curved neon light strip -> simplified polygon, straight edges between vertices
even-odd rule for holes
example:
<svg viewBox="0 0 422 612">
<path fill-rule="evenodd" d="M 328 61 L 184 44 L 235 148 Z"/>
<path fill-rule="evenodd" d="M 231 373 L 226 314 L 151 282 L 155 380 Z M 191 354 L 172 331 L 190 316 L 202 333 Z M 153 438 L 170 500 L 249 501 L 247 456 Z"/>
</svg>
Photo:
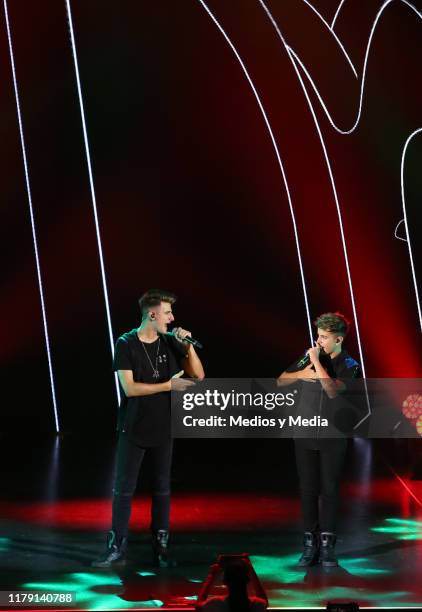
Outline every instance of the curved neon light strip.
<svg viewBox="0 0 422 612">
<path fill-rule="evenodd" d="M 4 0 L 4 9 L 6 24 L 10 57 L 12 72 L 15 97 L 23 161 L 30 217 L 33 242 L 40 298 L 46 348 L 54 414 L 56 432 L 59 433 L 60 429 L 57 407 L 54 378 L 51 355 L 46 312 L 40 262 L 39 258 L 37 238 L 33 210 L 31 190 L 29 176 L 25 143 L 21 113 L 19 95 L 17 83 L 9 18 L 8 14 L 7 1 Z"/>
<path fill-rule="evenodd" d="M 340 47 L 348 62 L 356 78 L 358 78 L 358 74 L 350 57 L 346 51 L 342 43 L 338 37 L 335 31 L 332 30 L 332 27 L 317 10 L 308 0 L 303 0 L 320 19 L 324 24 L 330 31 L 334 37 Z"/>
<path fill-rule="evenodd" d="M 101 274 L 105 303 L 106 312 L 109 337 L 112 355 L 114 355 L 114 343 L 108 294 L 103 255 L 96 200 L 89 147 L 86 125 L 84 108 L 81 87 L 76 48 L 74 34 L 74 30 L 70 4 L 70 0 L 65 0 L 71 41 L 72 52 L 74 63 L 77 86 L 81 117 L 84 142 L 88 171 L 91 196 L 94 218 Z M 115 381 L 117 397 L 120 405 L 120 391 L 117 373 L 115 373 Z"/>
<path fill-rule="evenodd" d="M 292 56 L 292 52 L 290 48 L 287 44 L 273 16 L 266 5 L 263 0 L 259 1 L 276 31 L 284 47 L 288 53 L 292 64 L 304 93 L 318 133 L 323 151 L 329 175 L 335 201 L 339 223 L 342 245 L 343 249 L 352 307 L 355 326 L 356 330 L 358 346 L 363 375 L 366 376 L 357 315 L 350 269 L 345 238 L 339 201 L 331 166 L 327 151 L 320 127 L 313 107 L 299 70 Z"/>
<path fill-rule="evenodd" d="M 396 226 L 394 233 L 395 238 L 402 241 L 407 242 L 407 239 L 405 238 L 403 238 L 397 234 L 399 226 L 403 223 L 404 223 L 404 219 L 401 219 Z"/>
<path fill-rule="evenodd" d="M 306 75 L 314 90 L 326 115 L 334 129 L 342 135 L 346 135 L 352 133 L 356 128 L 360 120 L 363 101 L 363 96 L 369 52 L 373 36 L 378 22 L 384 10 L 394 0 L 387 0 L 378 12 L 373 24 L 369 38 L 365 55 L 364 66 L 362 78 L 358 115 L 355 123 L 350 130 L 340 130 L 334 123 L 309 73 L 295 52 L 289 47 L 287 47 L 290 54 L 300 66 Z M 402 178 L 402 200 L 405 217 L 406 231 L 412 274 L 414 283 L 418 313 L 422 329 L 421 309 L 417 287 L 411 247 L 406 217 L 404 196 L 403 177 Z M 276 23 L 270 12 L 261 0 L 259 0 L 266 11 L 285 47 L 286 44 Z M 422 15 L 411 3 L 406 0 L 398 0 L 410 8 L 422 19 Z M 313 111 L 312 104 L 307 94 L 307 91 L 298 72 L 298 76 L 309 104 Z M 409 138 L 405 146 L 405 150 L 409 141 L 419 130 L 416 130 Z M 404 151 L 402 161 L 403 162 L 405 151 Z"/>
<path fill-rule="evenodd" d="M 393 0 L 386 0 L 377 15 L 372 26 L 366 49 L 360 91 L 359 102 L 359 106 L 356 120 L 350 129 L 343 130 L 336 125 L 333 120 L 317 88 L 313 80 L 305 66 L 295 52 L 291 50 L 296 60 L 304 72 L 314 91 L 332 127 L 339 133 L 343 135 L 351 134 L 356 128 L 360 121 L 362 110 L 364 89 L 365 85 L 368 59 L 370 49 L 374 33 L 378 22 L 384 10 Z M 422 15 L 411 3 L 406 0 L 398 0 L 408 6 L 422 19 Z"/>
<path fill-rule="evenodd" d="M 313 338 L 311 321 L 307 296 L 306 287 L 301 257 L 299 241 L 296 223 L 289 189 L 283 165 L 273 132 L 259 96 L 251 78 L 239 54 L 230 39 L 206 4 L 203 0 L 198 0 L 215 24 L 224 37 L 226 41 L 235 55 L 244 73 L 253 92 L 263 117 L 271 139 L 276 155 L 284 183 L 288 199 L 293 226 L 296 245 L 299 263 L 303 291 L 311 344 L 313 344 Z"/>
<path fill-rule="evenodd" d="M 345 1 L 346 0 L 341 0 L 335 14 L 331 24 L 330 29 L 333 29 L 338 16 L 341 9 Z"/>
<path fill-rule="evenodd" d="M 407 149 L 410 142 L 416 135 L 422 133 L 422 128 L 417 128 L 408 138 L 404 146 L 402 155 L 401 166 L 401 193 L 404 216 L 404 220 L 410 261 L 415 293 L 420 324 L 422 331 L 422 321 L 421 308 L 416 277 L 411 244 L 408 226 L 404 190 L 404 165 Z"/>
</svg>

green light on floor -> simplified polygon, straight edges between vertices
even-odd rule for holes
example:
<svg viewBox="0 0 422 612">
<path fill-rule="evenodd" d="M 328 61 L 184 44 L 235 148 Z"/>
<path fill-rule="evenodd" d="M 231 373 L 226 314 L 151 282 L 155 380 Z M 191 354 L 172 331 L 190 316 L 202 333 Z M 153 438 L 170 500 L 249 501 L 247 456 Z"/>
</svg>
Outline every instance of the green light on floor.
<svg viewBox="0 0 422 612">
<path fill-rule="evenodd" d="M 10 549 L 12 542 L 12 540 L 8 538 L 6 538 L 0 537 L 0 552 L 8 552 Z"/>
<path fill-rule="evenodd" d="M 145 572 L 137 572 L 137 574 L 143 577 L 154 576 L 156 576 L 156 573 L 152 572 L 148 572 L 144 571 Z"/>
<path fill-rule="evenodd" d="M 121 580 L 117 576 L 109 575 L 108 576 L 103 573 L 73 573 L 69 575 L 69 578 L 77 582 L 88 586 L 93 585 L 91 586 L 108 585 L 121 585 Z"/>
<path fill-rule="evenodd" d="M 118 577 L 101 573 L 73 573 L 62 576 L 60 581 L 53 582 L 37 583 L 33 582 L 23 584 L 21 588 L 34 590 L 64 592 L 74 592 L 76 595 L 76 603 L 90 610 L 112 610 L 118 608 L 123 608 L 127 609 L 143 607 L 144 608 L 155 608 L 163 606 L 162 600 L 132 601 L 128 601 L 120 597 L 124 592 L 124 587 Z M 107 588 L 112 592 L 106 593 L 96 591 L 99 587 L 103 589 Z"/>
<path fill-rule="evenodd" d="M 353 558 L 349 559 L 340 559 L 340 566 L 353 575 L 363 577 L 369 577 L 372 575 L 376 576 L 381 575 L 393 573 L 389 570 L 372 567 L 371 568 L 369 564 L 373 563 L 373 561 L 367 558 Z"/>
<path fill-rule="evenodd" d="M 405 600 L 408 606 L 409 599 L 412 594 L 407 592 L 398 592 L 386 593 L 373 591 L 373 583 L 368 582 L 368 587 L 360 588 L 345 586 L 326 586 L 322 583 L 316 588 L 307 584 L 306 579 L 307 570 L 296 567 L 299 555 L 295 554 L 277 557 L 263 556 L 251 556 L 251 561 L 260 580 L 264 583 L 274 584 L 276 588 L 266 588 L 271 607 L 291 607 L 318 606 L 325 605 L 326 600 L 345 599 L 369 601 L 376 605 L 393 603 L 399 605 Z M 367 558 L 356 558 L 340 559 L 340 565 L 349 575 L 370 578 L 376 578 L 381 575 L 389 575 L 390 571 L 374 566 L 374 562 Z"/>
<path fill-rule="evenodd" d="M 115 602 L 109 603 L 110 599 L 103 596 L 99 600 L 95 602 L 95 605 L 89 607 L 90 610 L 100 610 L 100 611 L 124 608 L 129 608 L 133 607 L 140 608 L 155 608 L 164 606 L 162 600 L 152 600 L 133 602 L 128 602 L 124 600 L 120 600 L 119 602 Z"/>
<path fill-rule="evenodd" d="M 204 581 L 200 579 L 190 579 L 187 581 L 194 583 L 201 583 Z"/>
<path fill-rule="evenodd" d="M 372 531 L 376 532 L 389 534 L 396 537 L 396 539 L 405 540 L 422 540 L 422 522 L 420 521 L 407 519 L 393 518 L 386 518 L 383 525 L 371 528 Z"/>
<path fill-rule="evenodd" d="M 304 569 L 298 568 L 297 563 L 299 558 L 299 554 L 292 554 L 278 557 L 260 556 L 252 556 L 251 561 L 258 576 L 263 580 L 275 581 L 285 583 L 289 583 L 302 581 L 306 573 L 306 568 Z"/>
<path fill-rule="evenodd" d="M 336 599 L 343 600 L 363 601 L 372 603 L 378 607 L 391 605 L 407 607 L 409 604 L 408 596 L 412 594 L 405 592 L 392 592 L 387 594 L 384 592 L 375 592 L 365 588 L 333 587 L 318 587 L 317 593 L 313 588 L 306 592 L 303 583 L 298 590 L 292 589 L 283 589 L 267 590 L 267 595 L 269 598 L 270 606 L 276 607 L 294 607 L 317 606 L 325 605 L 327 601 Z M 412 601 L 412 606 L 415 605 Z"/>
<path fill-rule="evenodd" d="M 406 534 L 409 532 L 409 528 L 401 527 L 397 527 L 399 526 L 393 527 L 394 526 L 388 527 L 389 526 L 385 527 L 376 527 L 372 528 L 372 531 L 377 532 L 393 533 L 398 534 L 402 533 Z"/>
<path fill-rule="evenodd" d="M 55 590 L 61 592 L 70 591 L 76 592 L 79 586 L 74 583 L 69 581 L 70 582 L 49 582 L 43 583 L 34 582 L 26 583 L 22 584 L 22 588 L 26 589 L 41 590 L 51 591 L 55 589 Z"/>
<path fill-rule="evenodd" d="M 408 519 L 394 518 L 387 518 L 386 517 L 385 522 L 397 524 L 404 525 L 412 526 L 419 529 L 422 529 L 422 521 L 412 520 Z"/>
<path fill-rule="evenodd" d="M 194 601 L 198 599 L 198 596 L 196 595 L 192 596 L 185 596 L 184 598 L 185 600 L 189 600 Z"/>
</svg>

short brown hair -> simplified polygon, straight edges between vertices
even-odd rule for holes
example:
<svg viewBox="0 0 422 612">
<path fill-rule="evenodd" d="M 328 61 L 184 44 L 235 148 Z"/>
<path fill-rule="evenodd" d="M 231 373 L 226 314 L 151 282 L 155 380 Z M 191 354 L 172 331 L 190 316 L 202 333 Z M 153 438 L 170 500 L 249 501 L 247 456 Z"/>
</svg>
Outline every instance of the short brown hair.
<svg viewBox="0 0 422 612">
<path fill-rule="evenodd" d="M 150 289 L 141 296 L 138 301 L 142 316 L 146 314 L 149 309 L 159 306 L 163 302 L 174 304 L 177 298 L 175 294 L 171 292 L 158 289 Z"/>
<path fill-rule="evenodd" d="M 343 314 L 339 312 L 333 313 L 326 313 L 322 314 L 314 321 L 314 325 L 318 328 L 334 333 L 340 336 L 345 337 L 348 332 L 350 327 L 350 323 Z"/>
</svg>

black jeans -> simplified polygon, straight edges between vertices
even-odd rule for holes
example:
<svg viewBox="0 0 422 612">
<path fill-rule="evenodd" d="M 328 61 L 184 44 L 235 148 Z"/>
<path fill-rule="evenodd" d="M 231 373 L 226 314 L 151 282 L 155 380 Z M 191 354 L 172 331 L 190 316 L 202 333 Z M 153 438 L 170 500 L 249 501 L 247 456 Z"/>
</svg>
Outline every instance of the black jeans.
<svg viewBox="0 0 422 612">
<path fill-rule="evenodd" d="M 295 440 L 296 463 L 298 472 L 304 525 L 304 530 L 312 532 L 321 531 L 335 532 L 339 494 L 339 485 L 347 444 L 347 439 L 330 439 L 317 442 L 318 449 L 312 448 L 313 444 L 304 439 Z M 319 499 L 321 503 L 319 512 Z"/>
<path fill-rule="evenodd" d="M 112 519 L 112 528 L 115 532 L 118 540 L 127 536 L 133 496 L 136 488 L 140 468 L 146 451 L 150 453 L 153 461 L 152 484 L 151 527 L 153 531 L 161 529 L 169 530 L 170 500 L 170 478 L 172 454 L 172 439 L 160 447 L 145 448 L 141 447 L 127 437 L 126 433 L 120 433 L 117 451 L 117 460 L 115 480 L 113 492 Z"/>
</svg>

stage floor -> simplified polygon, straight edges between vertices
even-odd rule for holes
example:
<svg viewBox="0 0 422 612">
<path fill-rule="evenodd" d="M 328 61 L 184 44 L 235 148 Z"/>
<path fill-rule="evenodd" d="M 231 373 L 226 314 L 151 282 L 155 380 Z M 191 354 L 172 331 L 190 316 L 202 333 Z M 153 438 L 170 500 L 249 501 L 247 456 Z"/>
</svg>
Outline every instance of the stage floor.
<svg viewBox="0 0 422 612">
<path fill-rule="evenodd" d="M 218 441 L 219 453 L 213 456 L 214 440 L 176 441 L 172 511 L 172 548 L 179 565 L 176 569 L 156 570 L 151 566 L 148 534 L 149 508 L 147 478 L 143 477 L 132 515 L 128 565 L 124 571 L 101 571 L 90 568 L 90 561 L 102 551 L 110 519 L 110 494 L 113 471 L 113 442 L 92 447 L 92 441 L 70 436 L 60 439 L 50 439 L 35 449 L 29 439 L 3 438 L 0 452 L 3 466 L 7 466 L 1 497 L 0 544 L 1 590 L 70 591 L 75 592 L 79 609 L 133 609 L 147 607 L 192 607 L 210 565 L 219 553 L 247 552 L 267 593 L 271 607 L 284 608 L 325 607 L 327 601 L 357 601 L 361 607 L 422 607 L 422 585 L 420 581 L 422 562 L 422 481 L 415 478 L 413 458 L 416 449 L 405 441 L 379 443 L 357 440 L 350 443 L 343 482 L 338 544 L 339 568 L 324 571 L 319 565 L 304 571 L 296 566 L 301 546 L 301 530 L 296 478 L 291 441 Z M 149 473 L 146 461 L 143 474 Z"/>
</svg>

